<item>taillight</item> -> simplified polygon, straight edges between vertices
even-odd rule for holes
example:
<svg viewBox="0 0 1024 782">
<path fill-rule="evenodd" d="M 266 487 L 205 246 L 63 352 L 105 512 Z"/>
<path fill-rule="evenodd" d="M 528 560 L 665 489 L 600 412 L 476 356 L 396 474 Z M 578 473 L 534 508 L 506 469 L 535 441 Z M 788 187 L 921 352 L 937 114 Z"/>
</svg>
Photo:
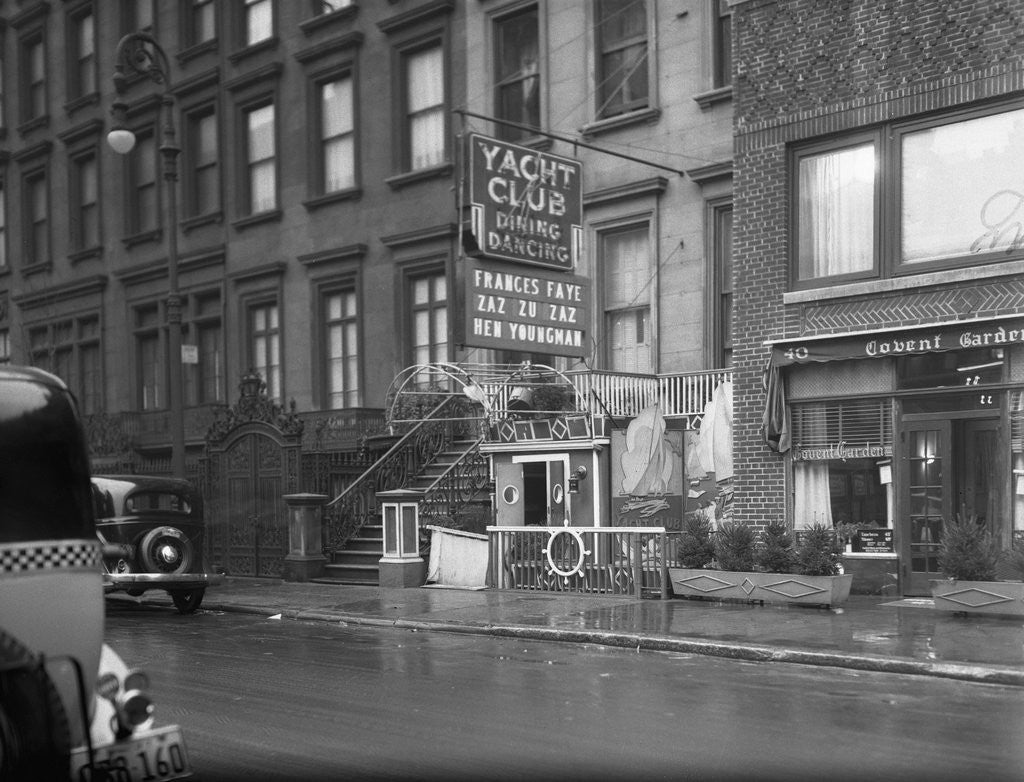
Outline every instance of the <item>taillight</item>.
<svg viewBox="0 0 1024 782">
<path fill-rule="evenodd" d="M 148 676 L 143 671 L 131 670 L 120 681 L 114 673 L 107 673 L 101 676 L 97 682 L 97 693 L 113 705 L 114 711 L 111 727 L 116 737 L 121 740 L 132 734 L 134 730 L 151 719 L 154 709 L 153 702 L 147 691 L 149 686 Z"/>
</svg>

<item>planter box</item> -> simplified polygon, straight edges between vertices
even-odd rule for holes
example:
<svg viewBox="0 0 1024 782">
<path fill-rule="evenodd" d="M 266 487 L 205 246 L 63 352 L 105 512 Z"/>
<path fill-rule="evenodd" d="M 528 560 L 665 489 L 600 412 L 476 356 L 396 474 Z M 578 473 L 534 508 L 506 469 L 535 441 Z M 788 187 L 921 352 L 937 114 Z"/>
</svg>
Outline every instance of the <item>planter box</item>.
<svg viewBox="0 0 1024 782">
<path fill-rule="evenodd" d="M 675 596 L 739 600 L 752 602 L 785 603 L 831 606 L 842 604 L 848 599 L 853 575 L 817 576 L 755 572 L 736 572 L 705 569 L 669 568 L 669 576 Z"/>
<path fill-rule="evenodd" d="M 1024 582 L 982 581 L 969 581 L 944 579 L 930 580 L 935 609 L 972 613 L 1024 615 Z"/>
</svg>

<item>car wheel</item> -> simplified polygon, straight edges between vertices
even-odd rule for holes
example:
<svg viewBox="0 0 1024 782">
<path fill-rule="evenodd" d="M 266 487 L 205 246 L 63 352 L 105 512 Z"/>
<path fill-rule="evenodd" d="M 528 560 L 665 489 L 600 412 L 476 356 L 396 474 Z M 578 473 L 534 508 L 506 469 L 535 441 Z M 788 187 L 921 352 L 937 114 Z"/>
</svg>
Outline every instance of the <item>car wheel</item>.
<svg viewBox="0 0 1024 782">
<path fill-rule="evenodd" d="M 189 614 L 193 613 L 200 607 L 205 593 L 205 589 L 194 589 L 190 590 L 176 590 L 169 593 L 178 612 L 182 614 Z"/>
<path fill-rule="evenodd" d="M 188 573 L 192 565 L 193 555 L 193 545 L 179 529 L 164 526 L 151 530 L 142 537 L 138 547 L 141 563 L 146 572 L 168 574 Z"/>
<path fill-rule="evenodd" d="M 0 779 L 62 779 L 67 777 L 70 759 L 70 736 L 69 725 L 61 699 L 45 669 L 37 658 L 16 639 L 0 630 L 0 717 Z"/>
</svg>

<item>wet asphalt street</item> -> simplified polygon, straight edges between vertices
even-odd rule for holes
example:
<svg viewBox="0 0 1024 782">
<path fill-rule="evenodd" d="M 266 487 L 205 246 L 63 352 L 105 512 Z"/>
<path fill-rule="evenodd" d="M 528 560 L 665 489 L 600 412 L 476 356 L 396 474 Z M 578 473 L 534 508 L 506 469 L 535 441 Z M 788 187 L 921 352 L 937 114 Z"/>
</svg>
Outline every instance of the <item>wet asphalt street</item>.
<svg viewBox="0 0 1024 782">
<path fill-rule="evenodd" d="M 193 764 L 203 780 L 452 779 L 756 779 L 1019 780 L 1024 774 L 1024 701 L 1019 688 L 922 677 L 739 661 L 657 652 L 640 652 L 590 645 L 345 626 L 206 611 L 184 617 L 167 608 L 107 600 L 107 640 L 130 662 L 151 672 L 158 722 L 182 724 Z"/>
</svg>

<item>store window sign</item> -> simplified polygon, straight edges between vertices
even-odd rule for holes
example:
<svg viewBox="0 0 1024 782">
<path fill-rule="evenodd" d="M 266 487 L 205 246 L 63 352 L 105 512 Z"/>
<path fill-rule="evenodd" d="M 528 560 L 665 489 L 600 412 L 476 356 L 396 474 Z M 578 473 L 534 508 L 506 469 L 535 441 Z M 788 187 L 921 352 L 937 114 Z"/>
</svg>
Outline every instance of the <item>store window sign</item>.
<svg viewBox="0 0 1024 782">
<path fill-rule="evenodd" d="M 582 242 L 582 164 L 577 160 L 553 155 L 477 134 L 469 134 L 471 229 L 481 254 L 487 257 L 565 270 L 576 269 L 580 259 Z"/>
<path fill-rule="evenodd" d="M 892 456 L 892 446 L 865 444 L 853 444 L 843 441 L 838 443 L 817 447 L 805 447 L 799 444 L 795 445 L 793 449 L 793 459 L 801 461 L 819 461 L 859 459 L 864 458 L 883 458 Z"/>
<path fill-rule="evenodd" d="M 926 330 L 894 331 L 854 337 L 837 337 L 774 344 L 771 362 L 776 366 L 863 358 L 880 358 L 987 347 L 995 348 L 1024 343 L 1024 319 L 1003 323 L 992 322 L 938 326 Z"/>
</svg>

